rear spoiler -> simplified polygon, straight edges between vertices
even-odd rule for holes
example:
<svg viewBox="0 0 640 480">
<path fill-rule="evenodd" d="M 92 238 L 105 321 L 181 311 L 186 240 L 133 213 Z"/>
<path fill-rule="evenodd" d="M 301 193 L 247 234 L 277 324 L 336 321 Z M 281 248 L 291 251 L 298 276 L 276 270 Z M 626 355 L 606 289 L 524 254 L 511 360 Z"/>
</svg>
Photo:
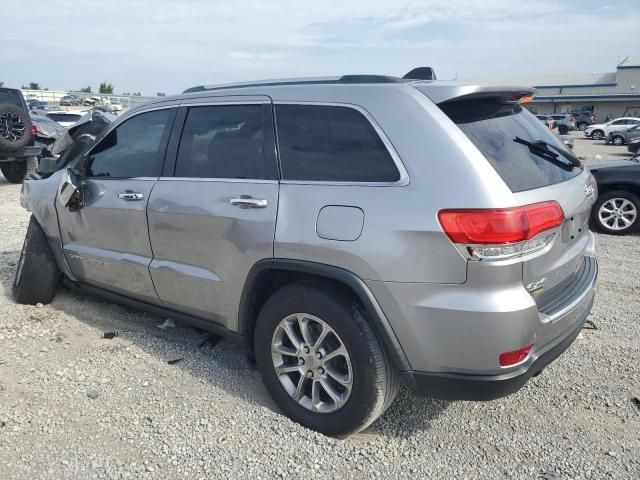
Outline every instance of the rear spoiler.
<svg viewBox="0 0 640 480">
<path fill-rule="evenodd" d="M 483 86 L 463 85 L 452 83 L 445 83 L 435 82 L 431 83 L 423 82 L 414 82 L 411 85 L 423 93 L 435 103 L 440 104 L 446 102 L 464 102 L 474 100 L 493 98 L 502 103 L 526 103 L 531 101 L 535 97 L 536 91 L 533 87 L 493 86 Z"/>
</svg>

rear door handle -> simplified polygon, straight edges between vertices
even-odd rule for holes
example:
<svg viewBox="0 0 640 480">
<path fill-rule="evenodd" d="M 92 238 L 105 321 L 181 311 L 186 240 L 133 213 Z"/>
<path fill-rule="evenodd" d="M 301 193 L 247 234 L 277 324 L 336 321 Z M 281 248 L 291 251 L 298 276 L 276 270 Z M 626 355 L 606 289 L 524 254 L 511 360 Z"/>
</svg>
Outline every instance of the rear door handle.
<svg viewBox="0 0 640 480">
<path fill-rule="evenodd" d="M 142 193 L 129 191 L 128 191 L 123 192 L 118 194 L 118 198 L 129 201 L 137 201 L 142 200 L 144 199 L 144 195 Z"/>
<path fill-rule="evenodd" d="M 237 206 L 241 208 L 263 208 L 267 207 L 268 203 L 266 199 L 255 199 L 249 196 L 242 196 L 238 198 L 231 198 L 229 201 L 231 205 Z"/>
</svg>

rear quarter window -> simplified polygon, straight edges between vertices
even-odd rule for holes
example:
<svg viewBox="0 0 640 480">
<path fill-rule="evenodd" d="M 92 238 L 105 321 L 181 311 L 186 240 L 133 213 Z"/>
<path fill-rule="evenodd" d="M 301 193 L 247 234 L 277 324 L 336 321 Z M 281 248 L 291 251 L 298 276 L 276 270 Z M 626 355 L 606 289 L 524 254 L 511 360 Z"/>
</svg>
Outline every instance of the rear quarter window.
<svg viewBox="0 0 640 480">
<path fill-rule="evenodd" d="M 559 183 L 570 179 L 581 173 L 582 166 L 564 168 L 532 152 L 527 146 L 515 141 L 516 137 L 531 142 L 544 141 L 552 152 L 558 153 L 560 162 L 570 165 L 571 161 L 579 163 L 575 154 L 566 148 L 559 138 L 532 114 L 517 104 L 507 104 L 483 99 L 474 101 L 451 101 L 438 105 L 449 116 L 479 150 L 513 192 L 517 192 L 539 188 Z"/>
<path fill-rule="evenodd" d="M 343 106 L 290 104 L 279 104 L 274 107 L 276 112 L 277 133 L 283 180 L 343 182 L 390 183 L 400 180 L 400 173 L 386 146 L 369 120 L 355 108 Z"/>
</svg>

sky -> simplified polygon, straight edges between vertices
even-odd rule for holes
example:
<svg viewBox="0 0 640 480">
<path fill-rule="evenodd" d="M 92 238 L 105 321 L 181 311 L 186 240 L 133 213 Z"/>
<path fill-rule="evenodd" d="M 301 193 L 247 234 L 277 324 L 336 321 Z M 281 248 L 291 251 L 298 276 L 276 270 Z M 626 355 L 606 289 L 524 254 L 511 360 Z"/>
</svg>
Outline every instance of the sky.
<svg viewBox="0 0 640 480">
<path fill-rule="evenodd" d="M 139 91 L 146 95 L 178 93 L 193 85 L 276 78 L 371 73 L 401 76 L 416 66 L 432 66 L 440 79 L 614 71 L 619 56 L 640 55 L 640 0 L 564 0 L 560 1 L 524 0 L 345 0 L 341 1 L 245 0 L 46 0 L 34 3 L 0 0 L 0 79 L 6 86 L 19 87 L 32 81 L 52 90 L 78 89 L 90 85 L 95 92 L 101 80 L 114 84 L 116 93 Z"/>
</svg>

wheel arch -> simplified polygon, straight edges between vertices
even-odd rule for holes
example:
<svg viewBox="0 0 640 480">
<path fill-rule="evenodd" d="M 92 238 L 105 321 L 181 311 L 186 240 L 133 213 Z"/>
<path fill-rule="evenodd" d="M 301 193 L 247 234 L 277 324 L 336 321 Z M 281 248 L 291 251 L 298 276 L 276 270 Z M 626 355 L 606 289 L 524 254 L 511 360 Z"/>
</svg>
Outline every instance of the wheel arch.
<svg viewBox="0 0 640 480">
<path fill-rule="evenodd" d="M 639 197 L 640 197 L 640 183 L 622 182 L 612 182 L 610 183 L 605 183 L 601 185 L 598 185 L 598 194 L 599 196 L 603 194 L 618 190 L 627 191 Z"/>
<path fill-rule="evenodd" d="M 293 259 L 265 259 L 256 263 L 249 272 L 241 296 L 238 314 L 238 331 L 243 337 L 251 355 L 253 355 L 253 338 L 257 318 L 261 308 L 270 296 L 285 285 L 295 282 L 319 282 L 353 296 L 364 310 L 376 335 L 388 353 L 393 365 L 400 371 L 410 371 L 410 365 L 391 326 L 377 301 L 362 279 L 350 271 L 337 267 L 320 263 Z"/>
</svg>

